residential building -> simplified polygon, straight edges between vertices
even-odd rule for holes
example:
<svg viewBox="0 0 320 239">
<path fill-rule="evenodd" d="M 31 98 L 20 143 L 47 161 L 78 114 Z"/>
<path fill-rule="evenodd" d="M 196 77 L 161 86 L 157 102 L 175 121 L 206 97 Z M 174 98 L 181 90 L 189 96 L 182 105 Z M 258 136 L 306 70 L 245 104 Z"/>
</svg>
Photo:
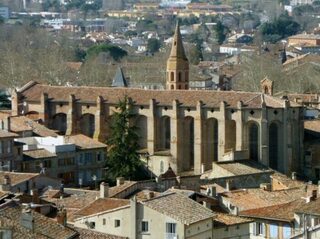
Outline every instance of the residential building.
<svg viewBox="0 0 320 239">
<path fill-rule="evenodd" d="M 105 198 L 98 199 L 87 207 L 77 212 L 80 217 L 75 219 L 75 226 L 83 228 L 90 228 L 98 231 L 126 237 L 134 239 L 135 238 L 166 238 L 170 239 L 175 238 L 212 238 L 212 230 L 214 214 L 208 209 L 198 203 L 179 193 L 166 193 L 157 197 L 151 198 L 144 201 L 136 201 L 135 198 L 128 200 L 124 200 Z M 104 225 L 111 225 L 107 227 Z"/>
<path fill-rule="evenodd" d="M 23 154 L 21 171 L 26 172 L 41 172 L 49 176 L 63 179 L 65 184 L 82 185 L 89 185 L 94 182 L 100 180 L 103 176 L 103 168 L 105 163 L 106 145 L 83 135 L 77 134 L 79 135 L 50 137 L 32 137 L 16 139 L 16 142 L 23 143 Z M 95 180 L 92 177 L 95 176 Z"/>
<path fill-rule="evenodd" d="M 312 5 L 314 1 L 315 0 L 290 0 L 290 6 L 306 5 Z"/>
<path fill-rule="evenodd" d="M 32 173 L 24 173 L 10 172 L 6 172 L 0 171 L 0 191 L 13 192 L 13 193 L 18 192 L 24 192 L 29 193 L 31 189 L 36 189 L 41 190 L 47 187 L 51 186 L 51 187 L 56 189 L 60 187 L 61 185 L 61 180 L 54 178 L 49 177 L 42 174 Z"/>
<path fill-rule="evenodd" d="M 21 160 L 21 154 L 16 150 L 15 149 L 14 138 L 18 137 L 18 135 L 14 133 L 9 132 L 5 130 L 0 130 L 0 171 L 10 171 L 14 169 L 17 161 Z"/>
<path fill-rule="evenodd" d="M 301 45 L 317 46 L 320 45 L 320 35 L 314 34 L 299 34 L 297 35 L 296 35 L 288 37 L 288 46 Z"/>
</svg>

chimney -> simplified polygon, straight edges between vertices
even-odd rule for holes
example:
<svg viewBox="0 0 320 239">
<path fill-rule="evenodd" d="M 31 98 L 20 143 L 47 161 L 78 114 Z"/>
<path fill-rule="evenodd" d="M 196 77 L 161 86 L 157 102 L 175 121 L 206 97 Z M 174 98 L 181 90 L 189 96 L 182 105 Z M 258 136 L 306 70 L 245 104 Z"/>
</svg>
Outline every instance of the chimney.
<svg viewBox="0 0 320 239">
<path fill-rule="evenodd" d="M 296 176 L 296 172 L 292 172 L 291 177 L 292 180 L 296 180 L 297 179 Z"/>
<path fill-rule="evenodd" d="M 32 189 L 30 190 L 30 194 L 32 197 L 32 202 L 36 204 L 39 204 L 40 203 L 40 199 L 38 194 L 38 190 L 36 189 Z"/>
<path fill-rule="evenodd" d="M 201 173 L 202 175 L 205 171 L 205 164 L 201 164 Z"/>
<path fill-rule="evenodd" d="M 20 222 L 21 226 L 30 230 L 33 232 L 34 232 L 34 219 L 32 213 L 32 211 L 29 205 L 22 207 L 22 214 L 21 212 Z"/>
<path fill-rule="evenodd" d="M 119 186 L 124 184 L 124 177 L 118 177 L 116 178 L 117 186 Z"/>
<path fill-rule="evenodd" d="M 214 197 L 217 195 L 216 188 L 216 186 L 210 185 L 209 188 L 209 196 Z"/>
<path fill-rule="evenodd" d="M 231 187 L 231 181 L 230 180 L 226 180 L 226 191 L 230 191 Z"/>
<path fill-rule="evenodd" d="M 11 189 L 11 180 L 9 176 L 10 175 L 4 175 L 3 179 L 3 183 L 1 184 L 0 185 L 0 191 L 10 191 Z"/>
<path fill-rule="evenodd" d="M 154 198 L 154 192 L 150 191 L 147 191 L 146 195 L 147 197 L 147 199 L 151 199 Z"/>
<path fill-rule="evenodd" d="M 109 196 L 109 184 L 104 182 L 103 181 L 100 185 L 100 198 L 108 198 Z"/>
<path fill-rule="evenodd" d="M 67 212 L 65 208 L 60 208 L 58 209 L 57 218 L 57 222 L 62 225 L 65 226 L 67 225 Z"/>
</svg>

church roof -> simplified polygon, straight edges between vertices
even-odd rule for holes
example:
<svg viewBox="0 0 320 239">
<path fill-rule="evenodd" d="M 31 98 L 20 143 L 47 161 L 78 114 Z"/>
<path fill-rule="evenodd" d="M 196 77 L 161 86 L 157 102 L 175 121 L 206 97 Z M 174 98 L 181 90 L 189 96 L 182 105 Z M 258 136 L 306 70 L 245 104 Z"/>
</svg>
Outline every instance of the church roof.
<svg viewBox="0 0 320 239">
<path fill-rule="evenodd" d="M 171 52 L 169 58 L 178 58 L 183 60 L 187 60 L 187 58 L 184 50 L 182 38 L 180 31 L 180 28 L 179 23 L 177 23 L 173 39 L 173 42 Z"/>
<path fill-rule="evenodd" d="M 128 87 L 128 85 L 123 72 L 120 66 L 117 70 L 117 71 L 114 78 L 113 77 L 112 87 Z"/>
<path fill-rule="evenodd" d="M 49 98 L 51 101 L 68 102 L 71 94 L 75 96 L 76 100 L 84 102 L 97 102 L 97 96 L 101 96 L 106 101 L 111 104 L 116 104 L 126 96 L 132 98 L 135 104 L 142 105 L 149 105 L 152 98 L 160 105 L 171 106 L 174 100 L 178 100 L 181 105 L 187 107 L 195 107 L 200 100 L 205 104 L 204 107 L 219 108 L 222 101 L 226 102 L 226 108 L 237 108 L 238 102 L 242 100 L 244 108 L 262 108 L 263 100 L 267 107 L 278 108 L 283 108 L 285 100 L 267 95 L 262 98 L 263 93 L 229 91 L 197 90 L 150 90 L 130 88 L 94 87 L 83 86 L 79 87 L 51 86 L 34 82 L 21 90 L 19 92 L 25 101 L 41 102 L 40 101 L 42 93 L 47 93 Z M 291 101 L 289 105 L 292 107 L 301 107 L 301 105 Z"/>
</svg>

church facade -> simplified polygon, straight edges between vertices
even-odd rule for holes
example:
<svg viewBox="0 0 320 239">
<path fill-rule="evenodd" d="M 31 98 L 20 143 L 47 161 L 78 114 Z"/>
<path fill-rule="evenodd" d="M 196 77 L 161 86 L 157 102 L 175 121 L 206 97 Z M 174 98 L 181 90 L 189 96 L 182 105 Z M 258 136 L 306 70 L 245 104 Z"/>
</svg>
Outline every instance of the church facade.
<svg viewBox="0 0 320 239">
<path fill-rule="evenodd" d="M 48 127 L 67 135 L 82 133 L 104 142 L 110 134 L 109 125 L 118 102 L 127 96 L 134 105 L 133 109 L 137 116 L 133 123 L 137 126 L 140 138 L 139 143 L 141 150 L 147 156 L 149 166 L 155 174 L 162 174 L 169 166 L 179 174 L 187 172 L 199 174 L 212 168 L 213 163 L 240 160 L 254 160 L 279 171 L 289 174 L 302 168 L 303 142 L 303 108 L 296 103 L 270 96 L 267 90 L 261 93 L 222 91 L 204 91 L 188 90 L 189 74 L 189 65 L 183 47 L 178 25 L 173 40 L 171 53 L 167 63 L 167 90 L 148 90 L 120 87 L 73 87 L 51 86 L 30 82 L 12 95 L 12 115 L 24 115 L 40 121 Z"/>
</svg>

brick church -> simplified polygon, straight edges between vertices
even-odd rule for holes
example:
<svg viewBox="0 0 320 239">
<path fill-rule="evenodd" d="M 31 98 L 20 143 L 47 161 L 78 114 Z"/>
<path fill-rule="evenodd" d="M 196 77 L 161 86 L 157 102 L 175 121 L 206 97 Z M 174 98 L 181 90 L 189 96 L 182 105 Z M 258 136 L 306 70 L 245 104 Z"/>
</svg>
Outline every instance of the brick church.
<svg viewBox="0 0 320 239">
<path fill-rule="evenodd" d="M 266 80 L 261 93 L 224 91 L 189 90 L 189 64 L 184 49 L 178 24 L 173 39 L 171 52 L 167 62 L 166 85 L 166 90 L 150 90 L 127 88 L 121 72 L 116 80 L 117 87 L 72 87 L 43 85 L 36 82 L 30 82 L 17 91 L 12 96 L 12 115 L 24 115 L 38 120 L 48 127 L 66 135 L 81 133 L 104 142 L 110 134 L 109 125 L 118 102 L 126 96 L 134 103 L 134 110 L 137 115 L 135 122 L 140 138 L 139 143 L 141 151 L 148 154 L 150 167 L 157 176 L 162 173 L 170 166 L 178 174 L 188 172 L 197 175 L 212 168 L 213 163 L 218 162 L 245 160 L 254 160 L 279 171 L 288 174 L 302 168 L 303 141 L 303 107 L 293 102 L 271 96 L 272 84 Z"/>
</svg>

